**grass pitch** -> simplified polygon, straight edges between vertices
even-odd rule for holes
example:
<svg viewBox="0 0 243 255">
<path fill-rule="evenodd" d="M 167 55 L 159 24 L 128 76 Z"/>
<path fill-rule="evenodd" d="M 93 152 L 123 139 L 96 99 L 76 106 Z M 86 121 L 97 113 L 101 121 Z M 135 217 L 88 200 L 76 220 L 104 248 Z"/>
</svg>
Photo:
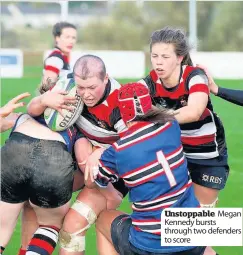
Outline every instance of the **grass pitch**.
<svg viewBox="0 0 243 255">
<path fill-rule="evenodd" d="M 220 117 L 224 124 L 225 128 L 228 147 L 230 170 L 230 174 L 227 183 L 226 188 L 220 193 L 220 197 L 218 207 L 243 207 L 243 126 L 243 108 L 232 104 L 216 97 L 212 96 L 215 111 Z M 24 77 L 20 79 L 1 79 L 1 105 L 3 105 L 9 100 L 20 93 L 29 92 L 34 96 L 37 85 L 40 83 L 41 71 L 42 73 L 41 67 L 26 67 Z M 5 255 L 16 255 L 21 244 L 20 227 L 20 220 L 15 229 L 15 231 L 5 251 Z M 86 255 L 93 255 L 97 254 L 94 226 L 88 232 L 87 236 Z M 221 255 L 243 255 L 243 247 L 214 247 L 217 252 Z M 243 80 L 217 80 L 217 83 L 223 87 L 238 89 L 243 89 Z M 131 210 L 127 198 L 123 202 L 120 209 L 126 212 L 130 212 Z M 9 131 L 1 135 L 1 143 L 2 145 L 9 135 Z M 120 80 L 121 84 L 133 80 L 129 80 Z M 18 111 L 26 112 L 24 107 Z M 57 250 L 53 253 L 56 255 L 58 254 Z M 77 194 L 73 194 L 73 199 L 74 199 Z M 27 98 L 25 102 L 30 101 Z"/>
</svg>

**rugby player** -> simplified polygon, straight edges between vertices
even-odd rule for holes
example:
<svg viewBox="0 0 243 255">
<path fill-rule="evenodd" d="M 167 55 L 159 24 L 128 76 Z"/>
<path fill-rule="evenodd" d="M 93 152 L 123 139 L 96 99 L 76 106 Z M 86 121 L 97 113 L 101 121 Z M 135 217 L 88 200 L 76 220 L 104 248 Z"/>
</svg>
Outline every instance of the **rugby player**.
<svg viewBox="0 0 243 255">
<path fill-rule="evenodd" d="M 147 87 L 139 83 L 125 84 L 119 91 L 119 107 L 123 121 L 127 124 L 128 130 L 122 134 L 121 139 L 116 142 L 103 153 L 97 167 L 99 166 L 97 177 L 94 184 L 92 181 L 94 174 L 93 168 L 89 173 L 86 183 L 88 187 L 98 186 L 106 189 L 109 182 L 113 182 L 117 181 L 119 177 L 123 178 L 125 184 L 129 189 L 129 194 L 132 205 L 133 213 L 128 215 L 116 210 L 107 210 L 102 212 L 99 217 L 96 224 L 99 255 L 103 255 L 107 254 L 111 255 L 115 254 L 126 255 L 148 255 L 152 254 L 165 255 L 215 255 L 215 252 L 209 247 L 181 246 L 171 246 L 161 245 L 161 213 L 164 208 L 198 207 L 199 203 L 195 195 L 191 179 L 188 172 L 186 159 L 181 142 L 181 134 L 178 122 L 167 111 L 152 106 L 152 101 Z"/>
<path fill-rule="evenodd" d="M 75 144 L 75 154 L 82 173 L 91 168 L 95 165 L 103 151 L 113 143 L 119 139 L 119 134 L 126 129 L 125 123 L 122 121 L 117 103 L 118 89 L 122 86 L 115 80 L 107 75 L 104 62 L 99 57 L 92 55 L 84 55 L 78 59 L 75 64 L 73 74 L 77 87 L 77 92 L 81 97 L 85 105 L 82 113 L 76 124 L 83 135 L 80 135 Z M 60 245 L 61 247 L 60 254 L 68 254 L 77 255 L 84 254 L 85 248 L 85 234 L 87 230 L 95 221 L 100 212 L 105 209 L 114 209 L 118 207 L 122 199 L 129 192 L 121 179 L 113 185 L 111 183 L 106 191 L 99 188 L 91 190 L 84 188 L 79 194 L 75 202 L 65 218 L 60 237 Z M 40 96 L 33 99 L 28 108 L 28 112 L 33 116 L 42 114 L 46 107 L 50 107 L 56 109 L 61 108 L 55 98 L 50 98 L 49 102 L 44 103 Z"/>
<path fill-rule="evenodd" d="M 188 161 L 188 165 L 194 186 L 196 195 L 200 202 L 202 207 L 214 207 L 217 203 L 219 191 L 224 188 L 229 172 L 227 149 L 223 125 L 218 117 L 214 112 L 209 96 L 208 80 L 204 71 L 197 67 L 193 67 L 190 57 L 188 40 L 182 30 L 167 27 L 153 33 L 151 37 L 150 49 L 151 53 L 151 61 L 153 69 L 147 77 L 140 81 L 148 86 L 153 100 L 153 104 L 171 109 L 176 114 L 175 117 L 179 122 L 182 133 L 181 137 L 184 151 Z"/>
</svg>

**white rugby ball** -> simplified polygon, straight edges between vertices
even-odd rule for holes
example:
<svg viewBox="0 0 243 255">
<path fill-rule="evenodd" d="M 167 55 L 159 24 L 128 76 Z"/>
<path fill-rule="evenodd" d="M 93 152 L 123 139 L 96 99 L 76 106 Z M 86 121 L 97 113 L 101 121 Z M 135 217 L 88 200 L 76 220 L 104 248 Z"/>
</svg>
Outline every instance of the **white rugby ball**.
<svg viewBox="0 0 243 255">
<path fill-rule="evenodd" d="M 68 76 L 64 76 L 58 80 L 56 84 L 52 89 L 52 91 L 64 90 L 67 91 L 69 96 L 75 96 L 77 100 L 77 103 L 71 105 L 74 106 L 74 110 L 72 111 L 64 109 L 62 111 L 64 116 L 62 116 L 59 112 L 55 110 L 50 108 L 46 108 L 44 112 L 44 118 L 47 125 L 51 130 L 56 131 L 61 131 L 65 130 L 74 124 L 82 112 L 84 104 L 80 97 L 77 93 L 76 90 L 76 86 L 73 78 L 68 78 Z"/>
</svg>

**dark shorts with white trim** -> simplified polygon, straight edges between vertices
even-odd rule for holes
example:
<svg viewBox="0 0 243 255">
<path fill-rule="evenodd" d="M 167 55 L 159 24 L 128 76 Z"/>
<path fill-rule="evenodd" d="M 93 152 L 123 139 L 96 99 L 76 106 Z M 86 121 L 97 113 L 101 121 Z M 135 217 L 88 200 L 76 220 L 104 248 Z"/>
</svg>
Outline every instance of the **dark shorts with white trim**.
<svg viewBox="0 0 243 255">
<path fill-rule="evenodd" d="M 20 203 L 28 200 L 39 207 L 50 208 L 55 208 L 65 204 L 71 199 L 72 193 L 73 178 L 75 166 L 73 159 L 65 144 L 59 141 L 37 139 L 14 131 L 1 149 L 1 154 L 2 158 L 1 165 L 1 200 L 8 203 Z"/>
<path fill-rule="evenodd" d="M 229 173 L 229 167 L 227 166 L 215 166 L 211 167 L 207 166 L 203 166 L 192 164 L 188 164 L 189 171 L 193 182 L 201 186 L 218 190 L 220 190 L 224 189 Z"/>
<path fill-rule="evenodd" d="M 187 250 L 178 252 L 166 253 L 155 253 L 146 251 L 139 249 L 132 245 L 129 241 L 129 236 L 130 228 L 132 224 L 131 218 L 128 215 L 124 214 L 120 215 L 114 219 L 111 225 L 111 236 L 114 247 L 118 253 L 118 254 L 123 255 L 203 255 L 204 251 L 205 251 L 206 247 L 197 247 Z"/>
</svg>

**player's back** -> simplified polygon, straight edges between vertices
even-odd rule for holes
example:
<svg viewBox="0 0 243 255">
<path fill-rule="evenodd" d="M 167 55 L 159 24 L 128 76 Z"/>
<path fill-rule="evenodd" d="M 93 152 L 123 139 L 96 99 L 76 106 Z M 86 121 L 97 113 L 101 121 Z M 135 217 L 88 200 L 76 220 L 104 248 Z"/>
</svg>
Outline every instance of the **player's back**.
<svg viewBox="0 0 243 255">
<path fill-rule="evenodd" d="M 133 227 L 130 231 L 131 236 L 130 242 L 140 249 L 150 250 L 152 252 L 172 252 L 174 248 L 161 247 L 160 238 L 161 233 L 160 228 L 161 213 L 164 208 L 171 207 L 197 207 L 199 204 L 194 194 L 191 181 L 188 174 L 187 165 L 180 139 L 180 131 L 179 124 L 175 121 L 168 122 L 164 125 L 145 122 L 139 122 L 130 128 L 125 134 L 114 146 L 117 154 L 116 158 L 119 175 L 123 178 L 126 185 L 129 189 L 129 194 L 132 205 L 133 212 L 131 216 Z"/>
</svg>

